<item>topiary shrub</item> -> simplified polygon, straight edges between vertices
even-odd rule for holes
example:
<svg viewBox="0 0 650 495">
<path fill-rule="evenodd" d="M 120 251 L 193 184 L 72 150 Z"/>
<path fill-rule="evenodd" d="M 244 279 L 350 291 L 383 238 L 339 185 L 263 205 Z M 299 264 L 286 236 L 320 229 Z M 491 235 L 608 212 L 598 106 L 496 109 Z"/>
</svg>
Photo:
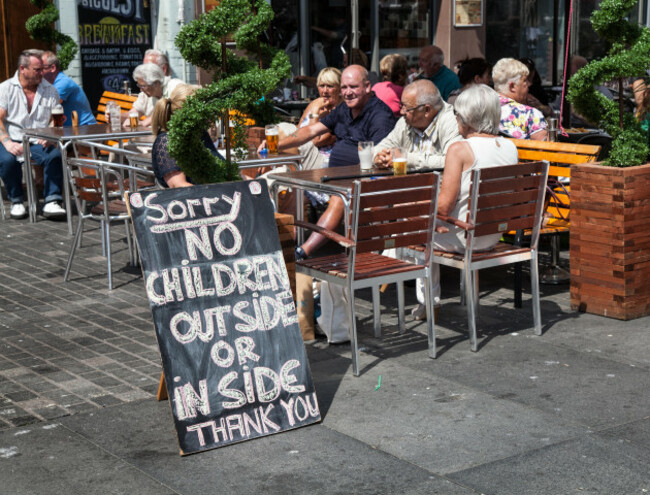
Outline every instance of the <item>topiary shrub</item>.
<svg viewBox="0 0 650 495">
<path fill-rule="evenodd" d="M 236 109 L 246 113 L 266 95 L 275 89 L 279 82 L 290 75 L 290 63 L 285 53 L 258 42 L 259 37 L 269 25 L 273 17 L 272 7 L 264 0 L 222 0 L 218 6 L 183 27 L 175 39 L 175 43 L 185 60 L 214 74 L 212 83 L 188 98 L 184 106 L 173 114 L 169 126 L 169 152 L 176 160 L 181 169 L 197 183 L 208 183 L 235 180 L 240 178 L 237 164 L 214 157 L 202 144 L 201 134 L 230 109 Z M 238 50 L 244 50 L 259 57 L 268 68 L 261 69 L 257 60 L 235 54 L 232 50 L 226 50 L 225 60 L 222 60 L 222 43 L 227 37 L 234 39 Z M 234 148 L 245 147 L 245 129 L 236 118 L 231 142 Z"/>
<path fill-rule="evenodd" d="M 620 104 L 609 99 L 596 90 L 595 86 L 605 81 L 626 79 L 643 75 L 650 66 L 650 29 L 630 22 L 626 19 L 631 9 L 637 4 L 639 0 L 603 0 L 599 8 L 591 15 L 591 22 L 595 32 L 612 46 L 607 55 L 602 59 L 589 63 L 570 78 L 567 98 L 578 112 L 588 120 L 594 122 L 600 122 L 603 128 L 613 139 L 609 157 L 603 164 L 611 166 L 622 167 L 638 165 L 647 162 L 649 151 L 646 134 L 632 114 L 623 112 L 622 94 Z"/>
<path fill-rule="evenodd" d="M 69 36 L 55 30 L 52 26 L 59 18 L 59 11 L 51 0 L 29 0 L 32 4 L 41 10 L 41 12 L 29 18 L 26 22 L 25 26 L 32 39 L 45 42 L 52 48 L 56 45 L 60 47 L 57 54 L 62 70 L 66 70 L 76 54 L 78 48 L 76 42 Z"/>
</svg>

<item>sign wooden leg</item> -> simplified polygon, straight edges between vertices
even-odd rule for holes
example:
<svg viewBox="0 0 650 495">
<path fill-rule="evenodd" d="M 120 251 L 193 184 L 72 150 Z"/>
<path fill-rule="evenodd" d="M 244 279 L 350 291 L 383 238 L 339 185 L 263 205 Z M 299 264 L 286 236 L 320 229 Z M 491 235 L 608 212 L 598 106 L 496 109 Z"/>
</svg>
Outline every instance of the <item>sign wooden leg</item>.
<svg viewBox="0 0 650 495">
<path fill-rule="evenodd" d="M 157 400 L 160 401 L 167 400 L 168 396 L 166 388 L 166 384 L 163 371 L 161 374 L 158 390 L 157 396 Z"/>
</svg>

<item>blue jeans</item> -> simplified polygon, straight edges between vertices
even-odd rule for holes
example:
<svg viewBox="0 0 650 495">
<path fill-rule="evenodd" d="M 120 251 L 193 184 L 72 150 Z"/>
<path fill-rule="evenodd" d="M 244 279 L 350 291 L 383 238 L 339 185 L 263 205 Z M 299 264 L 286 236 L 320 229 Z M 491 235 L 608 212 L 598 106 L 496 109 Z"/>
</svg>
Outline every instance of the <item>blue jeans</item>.
<svg viewBox="0 0 650 495">
<path fill-rule="evenodd" d="M 45 148 L 41 145 L 37 144 L 30 144 L 31 164 L 43 166 L 44 190 L 45 203 L 62 200 L 62 182 L 63 178 L 62 167 L 62 156 L 57 146 L 50 146 Z M 0 142 L 0 175 L 5 185 L 9 199 L 13 203 L 19 203 L 23 201 L 22 177 L 22 163 L 18 162 L 17 157 L 8 152 Z"/>
</svg>

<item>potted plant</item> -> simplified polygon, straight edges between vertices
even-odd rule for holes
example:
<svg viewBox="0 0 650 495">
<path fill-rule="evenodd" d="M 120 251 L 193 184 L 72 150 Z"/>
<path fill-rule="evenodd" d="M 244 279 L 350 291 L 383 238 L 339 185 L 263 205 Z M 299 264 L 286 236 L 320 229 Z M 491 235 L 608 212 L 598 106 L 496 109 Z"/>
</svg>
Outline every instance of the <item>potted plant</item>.
<svg viewBox="0 0 650 495">
<path fill-rule="evenodd" d="M 599 9 L 592 14 L 591 22 L 596 33 L 608 41 L 611 47 L 607 56 L 589 64 L 576 73 L 569 82 L 568 98 L 576 110 L 590 121 L 599 122 L 612 138 L 612 146 L 608 159 L 600 163 L 571 166 L 571 218 L 570 241 L 571 279 L 571 305 L 573 309 L 626 320 L 650 314 L 650 200 L 650 168 L 646 135 L 632 114 L 623 111 L 623 81 L 629 78 L 642 76 L 650 66 L 650 32 L 648 28 L 631 23 L 626 18 L 637 0 L 603 0 Z M 617 79 L 619 83 L 619 102 L 611 101 L 594 89 L 598 83 Z"/>
<path fill-rule="evenodd" d="M 71 37 L 60 32 L 53 28 L 53 24 L 59 19 L 59 11 L 51 0 L 29 0 L 34 6 L 41 9 L 41 12 L 33 16 L 28 19 L 25 26 L 32 39 L 45 42 L 51 47 L 58 44 L 60 47 L 57 52 L 57 56 L 62 70 L 66 70 L 76 54 L 77 50 L 77 44 Z"/>
<path fill-rule="evenodd" d="M 198 183 L 209 183 L 236 180 L 240 178 L 237 166 L 230 158 L 230 149 L 246 148 L 246 130 L 240 117 L 233 116 L 235 127 L 226 126 L 228 152 L 225 161 L 215 157 L 201 144 L 201 131 L 208 128 L 219 118 L 227 122 L 231 119 L 230 110 L 238 110 L 238 116 L 256 112 L 267 106 L 263 97 L 273 91 L 278 83 L 290 75 L 290 63 L 285 53 L 259 42 L 259 37 L 269 25 L 273 17 L 272 8 L 266 0 L 222 0 L 216 7 L 183 27 L 177 36 L 175 42 L 185 60 L 213 74 L 213 82 L 188 98 L 183 108 L 173 114 L 169 126 L 169 151 L 186 174 Z M 229 40 L 235 41 L 238 52 L 251 53 L 252 57 L 239 55 L 226 46 Z"/>
</svg>

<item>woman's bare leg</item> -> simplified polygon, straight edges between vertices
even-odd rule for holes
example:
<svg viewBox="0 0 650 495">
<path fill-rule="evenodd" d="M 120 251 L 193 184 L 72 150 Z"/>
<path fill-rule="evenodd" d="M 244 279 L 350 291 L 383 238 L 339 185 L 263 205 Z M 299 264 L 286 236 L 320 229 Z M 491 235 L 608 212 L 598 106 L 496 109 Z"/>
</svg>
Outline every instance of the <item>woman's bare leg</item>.
<svg viewBox="0 0 650 495">
<path fill-rule="evenodd" d="M 344 210 L 344 205 L 342 199 L 337 196 L 331 196 L 330 198 L 328 207 L 318 220 L 317 225 L 326 229 L 334 231 L 336 229 L 343 218 Z M 312 233 L 306 241 L 301 246 L 305 254 L 308 256 L 315 252 L 326 243 L 327 238 L 317 233 Z"/>
</svg>

